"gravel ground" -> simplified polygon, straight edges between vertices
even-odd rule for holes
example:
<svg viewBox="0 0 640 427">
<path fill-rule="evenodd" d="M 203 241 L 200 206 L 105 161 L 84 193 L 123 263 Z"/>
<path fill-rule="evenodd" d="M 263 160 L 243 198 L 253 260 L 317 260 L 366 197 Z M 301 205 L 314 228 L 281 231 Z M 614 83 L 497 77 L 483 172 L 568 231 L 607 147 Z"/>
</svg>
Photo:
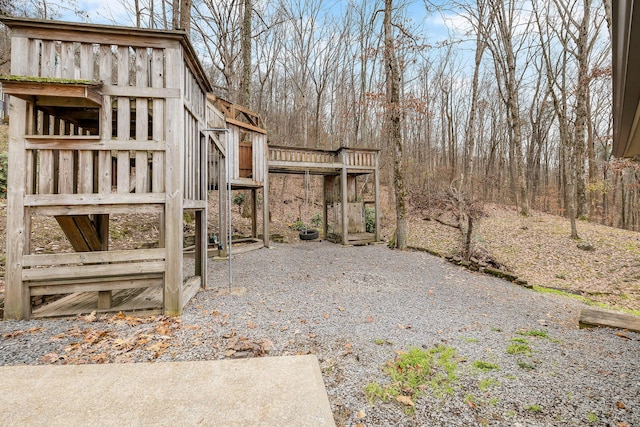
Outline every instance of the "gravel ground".
<svg viewBox="0 0 640 427">
<path fill-rule="evenodd" d="M 579 330 L 576 324 L 582 304 L 573 300 L 534 292 L 485 275 L 469 272 L 425 253 L 392 251 L 381 245 L 345 247 L 324 242 L 312 242 L 279 246 L 234 256 L 234 286 L 247 288 L 245 295 L 221 295 L 227 284 L 227 262 L 209 263 L 209 289 L 196 295 L 179 320 L 162 317 L 141 319 L 122 316 L 22 322 L 0 321 L 0 365 L 57 363 L 115 363 L 149 361 L 209 360 L 230 357 L 267 356 L 314 353 L 319 360 L 337 425 L 390 426 L 457 426 L 494 425 L 513 426 L 582 425 L 640 426 L 640 334 L 609 329 Z M 383 385 L 389 381 L 382 368 L 400 352 L 413 347 L 429 349 L 441 344 L 455 349 L 458 365 L 453 393 L 436 397 L 428 385 L 416 403 L 414 414 L 407 414 L 403 405 L 396 401 L 368 403 L 364 393 L 365 386 L 373 381 Z M 533 354 L 507 354 L 507 348 L 514 338 L 526 339 Z M 498 368 L 486 372 L 473 368 L 476 360 L 495 364 Z M 547 337 L 522 335 L 534 331 L 546 331 Z"/>
</svg>

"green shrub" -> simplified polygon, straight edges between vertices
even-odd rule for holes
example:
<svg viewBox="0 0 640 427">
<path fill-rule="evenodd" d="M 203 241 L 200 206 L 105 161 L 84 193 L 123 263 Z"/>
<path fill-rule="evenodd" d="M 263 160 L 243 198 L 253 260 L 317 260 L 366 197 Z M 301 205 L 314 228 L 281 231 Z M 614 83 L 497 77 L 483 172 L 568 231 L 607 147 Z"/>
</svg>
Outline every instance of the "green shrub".
<svg viewBox="0 0 640 427">
<path fill-rule="evenodd" d="M 8 157 L 7 153 L 1 153 L 0 156 L 0 198 L 7 198 L 7 181 L 8 161 Z"/>
<path fill-rule="evenodd" d="M 370 207 L 365 207 L 365 222 L 366 232 L 369 233 L 374 233 L 375 231 L 375 209 Z"/>
</svg>

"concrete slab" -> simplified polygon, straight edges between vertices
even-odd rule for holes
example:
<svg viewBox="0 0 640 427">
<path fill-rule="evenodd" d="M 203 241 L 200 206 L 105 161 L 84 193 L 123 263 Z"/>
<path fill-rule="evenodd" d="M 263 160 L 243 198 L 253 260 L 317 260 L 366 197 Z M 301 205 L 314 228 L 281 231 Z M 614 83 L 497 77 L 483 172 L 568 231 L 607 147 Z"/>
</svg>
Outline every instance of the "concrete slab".
<svg viewBox="0 0 640 427">
<path fill-rule="evenodd" d="M 0 395 L 0 426 L 193 426 L 335 426 L 317 359 L 314 355 L 305 355 L 235 360 L 126 364 L 46 366 L 0 366 L 0 382 L 4 391 Z"/>
</svg>

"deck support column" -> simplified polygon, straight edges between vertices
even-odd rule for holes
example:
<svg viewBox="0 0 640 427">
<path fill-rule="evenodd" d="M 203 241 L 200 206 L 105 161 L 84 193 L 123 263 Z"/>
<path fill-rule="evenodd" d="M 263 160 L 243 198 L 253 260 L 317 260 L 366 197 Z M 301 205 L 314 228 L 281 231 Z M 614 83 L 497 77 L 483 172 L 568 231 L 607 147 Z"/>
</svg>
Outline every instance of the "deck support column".
<svg viewBox="0 0 640 427">
<path fill-rule="evenodd" d="M 207 250 L 208 246 L 207 223 L 207 213 L 206 209 L 195 211 L 195 223 L 196 227 L 195 234 L 195 275 L 201 277 L 201 287 L 206 289 L 207 285 Z"/>
<path fill-rule="evenodd" d="M 375 213 L 375 240 L 376 242 L 380 241 L 380 205 L 379 201 L 380 195 L 380 182 L 378 163 L 378 156 L 376 156 L 374 174 L 374 195 L 375 207 L 374 205 Z"/>
<path fill-rule="evenodd" d="M 269 182 L 268 159 L 269 153 L 268 149 L 264 143 L 264 164 L 263 193 L 263 238 L 264 246 L 268 248 L 270 244 L 270 221 L 269 186 Z M 261 138 L 265 140 L 266 136 Z"/>
<path fill-rule="evenodd" d="M 252 203 L 252 229 L 251 234 L 252 232 L 252 238 L 257 238 L 257 221 L 258 217 L 257 210 L 258 206 L 257 199 L 257 191 L 256 187 L 251 189 Z"/>
<path fill-rule="evenodd" d="M 347 164 L 346 153 L 343 149 L 342 154 L 341 182 L 341 203 L 342 217 L 341 221 L 342 225 L 342 243 L 347 246 L 348 242 L 348 195 L 347 172 Z"/>
<path fill-rule="evenodd" d="M 166 100 L 166 115 L 165 119 L 166 139 L 166 197 L 165 208 L 166 220 L 165 224 L 166 230 L 165 240 L 166 252 L 166 264 L 164 282 L 164 314 L 171 316 L 180 315 L 182 310 L 183 288 L 183 229 L 182 225 L 183 211 L 183 198 L 184 178 L 180 167 L 184 164 L 184 149 L 182 145 L 184 137 L 184 122 L 182 98 L 171 98 Z M 180 89 L 183 80 L 182 67 L 176 67 L 166 70 L 166 87 Z M 165 50 L 167 64 L 183 64 L 180 49 L 174 48 Z"/>
<path fill-rule="evenodd" d="M 29 237 L 26 232 L 26 214 L 28 213 L 24 207 L 25 183 L 25 161 L 24 150 L 25 144 L 24 135 L 26 127 L 27 107 L 27 102 L 16 97 L 11 97 L 10 104 L 10 112 L 11 120 L 9 138 L 9 151 L 8 162 L 10 170 L 7 179 L 7 219 L 6 242 L 6 275 L 5 304 L 4 319 L 30 319 L 30 299 L 28 286 L 22 281 L 22 259 L 25 248 L 25 242 Z M 16 47 L 21 47 L 14 42 L 12 51 L 17 54 Z"/>
</svg>

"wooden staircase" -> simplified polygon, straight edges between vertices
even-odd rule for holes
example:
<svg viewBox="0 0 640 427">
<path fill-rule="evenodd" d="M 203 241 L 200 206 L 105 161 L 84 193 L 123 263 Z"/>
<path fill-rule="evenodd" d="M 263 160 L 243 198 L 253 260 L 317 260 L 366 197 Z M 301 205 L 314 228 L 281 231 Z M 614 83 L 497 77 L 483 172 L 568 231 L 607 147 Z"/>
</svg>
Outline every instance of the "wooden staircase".
<svg viewBox="0 0 640 427">
<path fill-rule="evenodd" d="M 65 216 L 56 216 L 55 218 L 65 234 L 67 238 L 76 252 L 81 252 L 98 251 L 103 250 L 103 240 L 93 220 L 87 215 L 69 215 Z"/>
</svg>

